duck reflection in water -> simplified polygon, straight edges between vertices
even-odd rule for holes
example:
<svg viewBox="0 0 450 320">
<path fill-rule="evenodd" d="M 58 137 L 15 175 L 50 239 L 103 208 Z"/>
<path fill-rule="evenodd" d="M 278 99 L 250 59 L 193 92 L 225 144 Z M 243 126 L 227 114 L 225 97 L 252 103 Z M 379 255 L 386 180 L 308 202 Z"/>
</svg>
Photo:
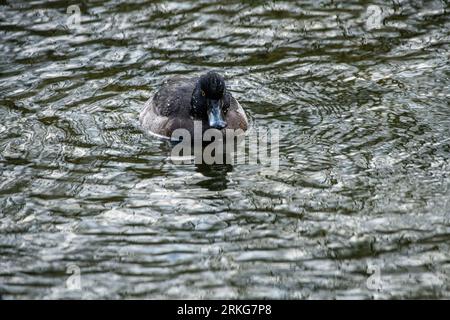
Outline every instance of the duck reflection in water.
<svg viewBox="0 0 450 320">
<path fill-rule="evenodd" d="M 171 160 L 177 164 L 182 164 L 195 165 L 195 170 L 208 179 L 199 182 L 197 185 L 212 191 L 218 191 L 227 189 L 228 181 L 227 174 L 233 170 L 232 160 L 234 155 L 233 153 L 226 152 L 226 147 L 224 143 L 223 148 L 223 152 L 213 148 L 211 154 L 209 161 L 205 161 L 205 149 L 212 145 L 215 142 L 208 142 L 210 143 L 203 142 L 202 144 L 185 149 L 181 153 L 173 152 L 171 153 L 175 156 Z M 182 146 L 183 142 L 171 142 L 172 151 L 178 146 Z"/>
<path fill-rule="evenodd" d="M 196 171 L 202 174 L 203 176 L 208 178 L 197 183 L 198 186 L 207 189 L 211 191 L 219 191 L 226 190 L 228 187 L 229 180 L 226 175 L 233 170 L 233 166 L 229 164 L 214 164 L 210 165 L 206 164 L 195 164 Z"/>
</svg>

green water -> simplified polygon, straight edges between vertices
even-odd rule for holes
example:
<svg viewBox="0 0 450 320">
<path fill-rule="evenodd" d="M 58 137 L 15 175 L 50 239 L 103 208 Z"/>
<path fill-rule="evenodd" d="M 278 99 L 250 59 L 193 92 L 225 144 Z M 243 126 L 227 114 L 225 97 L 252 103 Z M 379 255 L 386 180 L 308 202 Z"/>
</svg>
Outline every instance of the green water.
<svg viewBox="0 0 450 320">
<path fill-rule="evenodd" d="M 312 1 L 181 1 L 84 1 L 79 3 L 81 20 L 78 28 L 73 14 L 67 14 L 68 1 L 0 1 L 0 293 L 4 299 L 77 298 L 340 298 L 450 298 L 450 122 L 449 1 Z M 144 103 L 167 77 L 180 74 L 193 76 L 210 69 L 219 70 L 225 77 L 229 88 L 248 113 L 255 128 L 280 128 L 279 171 L 274 175 L 263 174 L 259 165 L 176 165 L 170 159 L 170 145 L 143 133 L 137 120 Z M 70 286 L 73 268 L 79 271 L 81 291 Z"/>
</svg>

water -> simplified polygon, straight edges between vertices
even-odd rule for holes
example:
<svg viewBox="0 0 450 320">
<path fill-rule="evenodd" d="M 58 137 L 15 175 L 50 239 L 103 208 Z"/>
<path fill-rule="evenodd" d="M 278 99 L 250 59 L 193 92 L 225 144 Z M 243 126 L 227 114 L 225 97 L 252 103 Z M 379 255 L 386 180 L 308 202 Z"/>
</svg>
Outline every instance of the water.
<svg viewBox="0 0 450 320">
<path fill-rule="evenodd" d="M 76 11 L 67 11 L 67 1 L 2 1 L 0 8 L 0 291 L 4 299 L 47 298 L 450 298 L 450 206 L 449 9 L 447 1 L 304 1 L 300 4 L 277 1 L 185 1 L 181 3 L 160 1 L 80 1 L 81 23 L 78 28 Z M 230 89 L 245 108 L 256 128 L 281 128 L 280 165 L 277 175 L 264 174 L 260 165 L 175 165 L 170 159 L 170 146 L 141 132 L 137 118 L 145 102 L 168 75 L 196 75 L 211 68 L 222 71 Z"/>
</svg>

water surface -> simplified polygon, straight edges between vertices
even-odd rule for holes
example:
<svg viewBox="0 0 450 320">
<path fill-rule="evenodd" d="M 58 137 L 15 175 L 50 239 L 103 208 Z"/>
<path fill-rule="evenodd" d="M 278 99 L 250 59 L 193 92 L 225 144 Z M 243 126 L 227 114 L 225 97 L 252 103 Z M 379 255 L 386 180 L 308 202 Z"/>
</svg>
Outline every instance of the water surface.
<svg viewBox="0 0 450 320">
<path fill-rule="evenodd" d="M 449 47 L 450 21 L 448 1 L 315 1 L 287 2 L 281 1 L 80 1 L 81 22 L 78 28 L 75 14 L 67 14 L 67 1 L 4 1 L 0 2 L 0 294 L 6 299 L 77 298 L 339 298 L 450 298 L 450 168 Z M 264 174 L 260 165 L 176 165 L 169 159 L 171 146 L 140 131 L 138 117 L 144 103 L 167 77 L 180 74 L 192 76 L 210 69 L 221 70 L 231 91 L 246 109 L 256 128 L 281 128 L 280 165 L 277 175 Z M 70 275 L 79 271 L 81 290 L 72 289 Z"/>
</svg>

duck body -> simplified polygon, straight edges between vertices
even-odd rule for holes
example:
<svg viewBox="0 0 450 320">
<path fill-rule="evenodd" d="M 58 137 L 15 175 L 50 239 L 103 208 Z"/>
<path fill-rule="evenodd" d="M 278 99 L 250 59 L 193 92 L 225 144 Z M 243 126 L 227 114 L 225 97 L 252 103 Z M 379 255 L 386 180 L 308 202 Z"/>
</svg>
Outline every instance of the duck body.
<svg viewBox="0 0 450 320">
<path fill-rule="evenodd" d="M 226 90 L 225 83 L 222 77 L 214 72 L 210 72 L 200 77 L 192 78 L 177 76 L 167 79 L 156 93 L 147 101 L 139 118 L 142 128 L 149 133 L 166 138 L 170 138 L 176 129 L 186 129 L 193 137 L 194 133 L 194 123 L 201 124 L 202 133 L 211 128 L 220 129 L 224 134 L 226 129 L 229 129 L 246 131 L 248 127 L 248 121 L 245 112 L 237 100 Z"/>
</svg>

